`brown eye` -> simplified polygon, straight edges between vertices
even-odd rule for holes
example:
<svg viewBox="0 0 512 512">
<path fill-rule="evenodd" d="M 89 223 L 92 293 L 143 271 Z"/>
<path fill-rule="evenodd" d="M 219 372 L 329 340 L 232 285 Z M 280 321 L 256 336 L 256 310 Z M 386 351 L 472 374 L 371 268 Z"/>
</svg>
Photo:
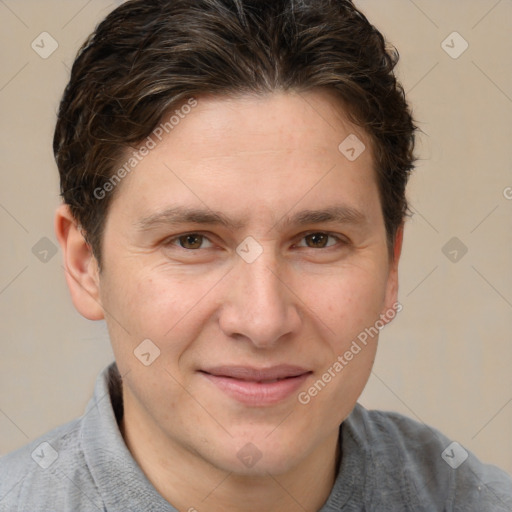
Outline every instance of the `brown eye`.
<svg viewBox="0 0 512 512">
<path fill-rule="evenodd" d="M 206 235 L 192 232 L 193 233 L 187 233 L 170 238 L 165 239 L 162 243 L 166 247 L 167 251 L 171 249 L 184 250 L 180 253 L 185 254 L 184 251 L 195 252 L 201 250 L 214 248 L 214 245 Z"/>
<path fill-rule="evenodd" d="M 328 244 L 329 238 L 339 242 L 340 240 L 339 238 L 329 234 L 321 232 L 313 233 L 304 236 L 303 238 L 306 242 L 306 247 L 313 248 L 324 248 L 329 247 L 337 243 L 332 243 Z"/>
<path fill-rule="evenodd" d="M 200 249 L 203 239 L 203 235 L 195 234 L 187 234 L 181 236 L 177 238 L 181 247 L 185 249 Z"/>
</svg>

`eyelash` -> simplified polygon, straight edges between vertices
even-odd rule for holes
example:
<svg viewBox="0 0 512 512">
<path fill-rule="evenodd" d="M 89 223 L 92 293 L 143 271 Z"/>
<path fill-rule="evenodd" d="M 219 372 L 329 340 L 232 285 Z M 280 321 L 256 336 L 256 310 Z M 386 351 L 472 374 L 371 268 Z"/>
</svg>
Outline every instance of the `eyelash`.
<svg viewBox="0 0 512 512">
<path fill-rule="evenodd" d="M 317 248 L 311 247 L 303 247 L 307 249 L 314 249 L 312 250 L 325 249 L 323 250 L 335 248 L 340 245 L 347 245 L 349 242 L 345 239 L 337 235 L 328 232 L 318 231 L 312 231 L 302 235 L 300 239 L 301 241 L 307 237 L 313 235 L 325 235 L 336 240 L 338 243 L 325 247 L 321 247 Z M 206 239 L 212 243 L 209 239 L 207 235 L 199 232 L 189 232 L 167 239 L 164 243 L 165 246 L 174 246 L 184 251 L 191 252 L 195 252 L 201 250 L 201 248 L 193 249 L 188 249 L 175 244 L 179 239 L 187 236 L 194 235 Z"/>
</svg>

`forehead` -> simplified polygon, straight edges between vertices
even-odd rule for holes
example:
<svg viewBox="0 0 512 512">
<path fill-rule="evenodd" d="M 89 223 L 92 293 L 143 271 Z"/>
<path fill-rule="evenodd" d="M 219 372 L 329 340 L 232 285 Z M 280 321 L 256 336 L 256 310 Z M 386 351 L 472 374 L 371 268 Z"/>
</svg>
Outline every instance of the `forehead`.
<svg viewBox="0 0 512 512">
<path fill-rule="evenodd" d="M 312 210 L 322 203 L 332 205 L 338 203 L 354 211 L 368 206 L 369 188 L 375 198 L 376 188 L 371 143 L 367 134 L 349 121 L 338 98 L 325 91 L 274 93 L 262 96 L 217 97 L 213 96 L 198 97 L 193 109 L 175 109 L 163 116 L 163 124 L 173 116 L 173 123 L 162 133 L 162 123 L 157 137 L 150 135 L 157 143 L 123 182 L 117 196 L 128 208 L 137 210 L 140 218 L 150 218 L 163 210 L 182 206 L 225 211 L 245 219 L 263 212 L 273 219 L 289 213 L 294 204 L 300 203 L 301 209 Z M 358 153 L 356 158 L 347 158 L 346 149 L 353 146 Z"/>
<path fill-rule="evenodd" d="M 325 152 L 330 153 L 339 151 L 339 146 L 347 133 L 356 135 L 369 149 L 371 143 L 370 139 L 363 129 L 351 123 L 348 119 L 344 103 L 334 92 L 326 89 L 315 89 L 307 92 L 290 91 L 286 92 L 282 91 L 259 95 L 217 96 L 207 95 L 197 98 L 197 106 L 178 119 L 174 116 L 176 124 L 164 134 L 164 143 L 173 143 L 172 138 L 179 138 L 181 147 L 186 151 L 191 159 L 198 155 L 201 159 L 225 157 L 236 157 L 243 153 L 250 157 L 255 154 L 263 156 L 267 152 L 270 159 L 277 153 L 294 152 L 298 155 L 307 152 Z M 163 122 L 169 118 L 169 113 L 163 116 Z"/>
</svg>

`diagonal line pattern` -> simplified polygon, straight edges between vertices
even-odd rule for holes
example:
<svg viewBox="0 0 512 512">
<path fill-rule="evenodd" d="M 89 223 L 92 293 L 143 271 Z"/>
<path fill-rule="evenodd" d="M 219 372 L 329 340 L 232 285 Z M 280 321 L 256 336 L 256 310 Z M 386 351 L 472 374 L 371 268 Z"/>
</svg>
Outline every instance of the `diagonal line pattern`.
<svg viewBox="0 0 512 512">
<path fill-rule="evenodd" d="M 99 507 L 95 504 L 84 490 L 73 481 L 73 479 L 69 477 L 66 473 L 61 470 L 60 469 L 59 473 L 71 482 L 74 487 L 98 510 L 102 512 L 103 509 Z M 53 475 L 57 476 L 54 472 Z"/>
<path fill-rule="evenodd" d="M 267 472 L 267 475 L 274 480 L 283 491 L 297 504 L 300 508 L 306 512 L 309 512 L 303 506 L 277 479 L 271 474 Z"/>
<path fill-rule="evenodd" d="M 474 66 L 495 86 L 512 104 L 512 98 L 509 96 L 507 94 L 487 73 L 479 66 L 473 61 L 471 61 Z"/>
<path fill-rule="evenodd" d="M 81 417 L 82 419 L 90 413 L 93 409 L 98 407 L 98 404 L 108 396 L 110 397 L 108 389 L 107 392 L 100 397 L 99 398 L 99 399 L 94 402 L 94 406 L 84 412 Z M 132 370 L 127 370 L 124 374 L 120 375 L 121 380 L 128 375 L 131 371 Z"/>
<path fill-rule="evenodd" d="M 12 8 L 8 6 L 4 0 L 0 0 L 0 3 L 6 7 L 11 13 L 12 14 L 28 29 L 29 27 L 23 20 L 20 16 L 15 13 Z"/>
<path fill-rule="evenodd" d="M 490 419 L 473 435 L 472 440 L 476 438 L 493 420 L 503 411 L 510 402 L 512 402 L 512 398 L 510 398 Z"/>
<path fill-rule="evenodd" d="M 204 205 L 207 209 L 211 211 L 211 208 L 207 205 L 205 201 L 198 196 L 185 182 L 182 178 L 178 176 L 178 174 L 165 163 L 164 164 L 164 165 L 168 170 L 174 174 L 176 178 L 178 178 L 187 189 Z"/>
<path fill-rule="evenodd" d="M 476 28 L 493 10 L 500 4 L 502 0 L 498 0 L 480 19 L 472 26 L 472 29 Z"/>
<path fill-rule="evenodd" d="M 272 430 L 264 437 L 266 438 L 270 436 L 272 434 L 284 423 L 287 418 L 295 412 L 297 406 L 295 406 L 290 413 L 288 413 Z"/>
<path fill-rule="evenodd" d="M 428 427 L 425 423 L 415 411 L 403 400 L 398 395 L 387 383 L 372 370 L 372 374 L 393 394 L 418 420 L 419 421 Z"/>
<path fill-rule="evenodd" d="M 503 500 L 501 496 L 497 494 L 497 493 L 493 488 L 488 485 L 489 483 L 488 481 L 486 482 L 482 480 L 481 475 L 477 473 L 470 467 L 468 467 L 468 468 L 474 476 L 475 480 L 479 482 L 479 488 L 480 490 L 480 486 L 484 488 L 485 488 L 488 493 L 493 495 L 494 499 L 500 502 L 500 504 L 504 507 L 508 506 L 507 505 Z"/>
<path fill-rule="evenodd" d="M 440 441 L 443 440 L 439 437 L 439 433 L 429 425 L 423 421 L 420 417 L 401 397 L 381 378 L 372 370 L 372 374 L 396 397 L 411 413 L 411 414 L 415 416 L 419 422 L 423 424 L 431 433 L 434 438 Z"/>
<path fill-rule="evenodd" d="M 494 213 L 499 206 L 500 205 L 496 205 L 494 209 L 489 212 L 476 226 L 469 232 L 472 233 L 492 214 L 493 213 Z"/>
<path fill-rule="evenodd" d="M 21 433 L 26 437 L 24 438 L 30 439 L 28 435 L 9 417 L 2 409 L 0 409 L 0 413 L 4 415 Z"/>
<path fill-rule="evenodd" d="M 423 14 L 425 18 L 429 20 L 436 28 L 439 28 L 439 26 L 434 22 L 432 18 L 427 15 L 426 12 L 421 9 L 413 0 L 409 0 L 411 4 L 413 4 L 416 8 L 418 10 Z"/>
<path fill-rule="evenodd" d="M 416 214 L 420 216 L 438 235 L 439 233 L 439 232 L 431 222 L 429 222 L 427 218 L 420 212 L 415 208 L 411 207 L 411 210 Z"/>
<path fill-rule="evenodd" d="M 0 203 L 0 208 L 2 208 L 18 225 L 28 234 L 29 232 L 21 222 L 4 206 Z"/>
<path fill-rule="evenodd" d="M 291 211 L 303 200 L 305 196 L 311 192 L 332 170 L 336 167 L 336 164 L 334 164 L 316 183 L 311 186 L 309 190 L 306 191 L 303 195 L 284 215 L 279 218 L 277 222 L 275 222 L 267 232 L 267 233 L 271 231 L 280 221 L 288 215 L 290 211 Z"/>
<path fill-rule="evenodd" d="M 512 307 L 512 303 L 493 285 L 492 284 L 488 279 L 486 279 L 484 275 L 480 272 L 472 265 L 471 266 L 476 273 L 496 292 L 510 307 Z"/>
<path fill-rule="evenodd" d="M 13 279 L 12 277 L 11 281 L 0 290 L 0 295 L 22 274 L 27 270 L 28 266 L 27 264 Z"/>
<path fill-rule="evenodd" d="M 201 500 L 202 502 L 206 501 L 208 497 L 226 481 L 232 474 L 232 472 L 229 472 L 211 491 Z"/>
<path fill-rule="evenodd" d="M 439 61 L 438 61 L 410 88 L 406 91 L 406 93 L 407 95 L 411 93 L 429 74 L 439 65 Z"/>
<path fill-rule="evenodd" d="M 0 93 L 6 87 L 28 66 L 29 62 L 26 62 L 4 85 L 0 88 Z"/>
<path fill-rule="evenodd" d="M 7 493 L 2 496 L 0 496 L 0 504 L 18 485 L 28 476 L 26 475 L 25 475 L 12 487 L 7 491 Z"/>
<path fill-rule="evenodd" d="M 80 13 L 81 12 L 90 4 L 92 0 L 88 0 L 70 19 L 60 28 L 63 29 L 72 22 L 71 21 L 77 17 Z"/>
<path fill-rule="evenodd" d="M 313 105 L 310 101 L 309 101 L 299 92 L 297 93 L 304 102 L 308 104 L 313 111 L 327 124 L 330 126 L 333 131 L 336 131 L 335 127 L 323 116 L 322 115 Z"/>
<path fill-rule="evenodd" d="M 436 265 L 427 275 L 427 276 L 420 281 L 406 296 L 407 297 L 413 293 L 421 284 L 431 276 L 438 267 L 438 265 Z"/>
</svg>

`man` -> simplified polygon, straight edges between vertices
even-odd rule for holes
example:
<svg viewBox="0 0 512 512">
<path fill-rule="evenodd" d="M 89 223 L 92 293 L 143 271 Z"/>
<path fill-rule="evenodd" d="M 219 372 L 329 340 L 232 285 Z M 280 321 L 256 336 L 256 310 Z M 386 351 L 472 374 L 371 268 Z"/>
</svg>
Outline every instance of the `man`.
<svg viewBox="0 0 512 512">
<path fill-rule="evenodd" d="M 44 511 L 299 511 L 512 510 L 512 479 L 497 468 L 485 465 L 437 431 L 399 415 L 366 410 L 356 403 L 371 373 L 380 329 L 400 312 L 397 273 L 406 211 L 405 186 L 414 161 L 414 122 L 393 71 L 398 55 L 386 51 L 384 38 L 349 1 L 133 0 L 121 5 L 100 24 L 78 54 L 60 107 L 54 142 L 64 204 L 57 210 L 55 228 L 64 256 L 67 280 L 75 308 L 89 320 L 106 319 L 116 361 L 98 377 L 94 395 L 84 415 L 0 460 L 0 506 L 2 510 Z"/>
</svg>

